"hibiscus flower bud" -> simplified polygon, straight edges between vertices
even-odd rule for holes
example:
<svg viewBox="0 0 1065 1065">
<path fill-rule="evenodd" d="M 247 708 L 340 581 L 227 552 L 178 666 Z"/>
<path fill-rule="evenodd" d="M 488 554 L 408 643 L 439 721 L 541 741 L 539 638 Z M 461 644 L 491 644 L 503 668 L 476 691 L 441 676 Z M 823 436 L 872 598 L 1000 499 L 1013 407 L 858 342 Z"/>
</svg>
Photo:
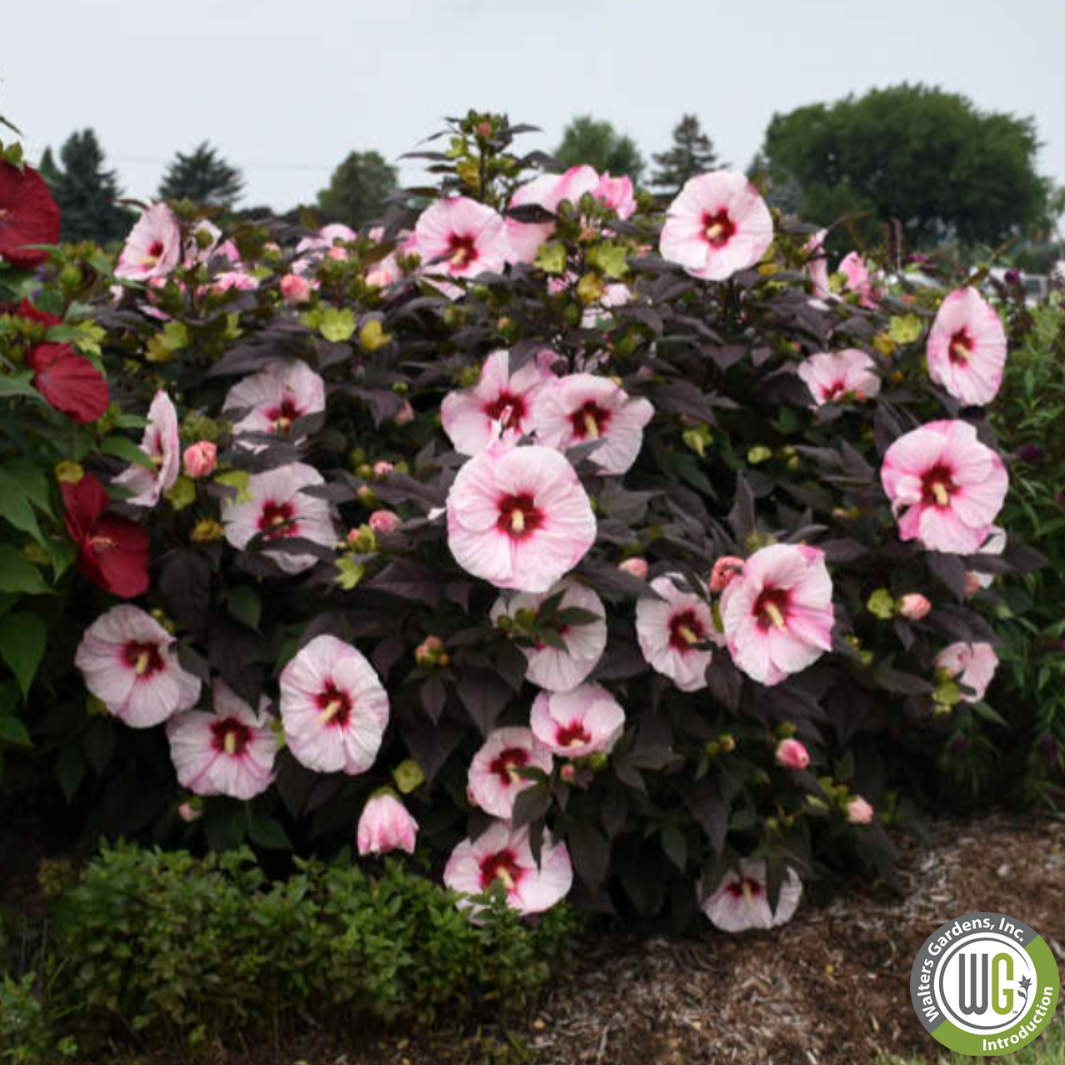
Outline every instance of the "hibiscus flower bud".
<svg viewBox="0 0 1065 1065">
<path fill-rule="evenodd" d="M 919 593 L 909 593 L 898 599 L 898 612 L 902 617 L 912 620 L 920 620 L 927 616 L 931 609 L 931 603 L 925 596 Z"/>
<path fill-rule="evenodd" d="M 571 763 L 565 763 L 560 770 L 560 779 L 569 784 L 575 783 L 577 776 L 577 768 Z"/>
<path fill-rule="evenodd" d="M 718 738 L 720 749 L 723 753 L 730 753 L 736 749 L 737 744 L 735 738 L 730 734 L 725 733 L 720 735 Z"/>
<path fill-rule="evenodd" d="M 312 285 L 309 280 L 297 274 L 290 273 L 282 277 L 279 286 L 283 298 L 289 305 L 299 305 L 309 301 L 312 291 Z"/>
<path fill-rule="evenodd" d="M 364 808 L 357 827 L 357 844 L 361 857 L 369 854 L 378 855 L 399 849 L 414 854 L 418 824 L 401 802 L 390 790 L 387 789 L 372 796 Z"/>
<path fill-rule="evenodd" d="M 861 796 L 856 796 L 846 804 L 846 814 L 848 822 L 854 824 L 867 824 L 872 821 L 874 813 L 874 806 Z"/>
<path fill-rule="evenodd" d="M 711 592 L 716 594 L 722 592 L 734 578 L 743 570 L 744 561 L 736 556 L 723 556 L 715 561 L 712 568 L 709 587 Z"/>
<path fill-rule="evenodd" d="M 978 574 L 972 571 L 966 571 L 965 576 L 965 596 L 971 597 L 977 594 L 982 588 Z"/>
<path fill-rule="evenodd" d="M 418 665 L 423 668 L 434 668 L 438 666 L 446 666 L 450 660 L 444 651 L 444 644 L 437 636 L 429 636 L 415 649 L 415 658 Z"/>
<path fill-rule="evenodd" d="M 646 580 L 649 569 L 647 561 L 643 558 L 636 557 L 623 560 L 617 567 L 623 571 L 641 580 Z"/>
<path fill-rule="evenodd" d="M 398 426 L 405 426 L 414 420 L 415 413 L 409 401 L 404 401 L 403 405 L 393 418 L 393 423 Z"/>
<path fill-rule="evenodd" d="M 203 519 L 193 528 L 190 538 L 193 542 L 204 543 L 222 539 L 225 535 L 225 527 L 219 522 L 212 519 Z"/>
<path fill-rule="evenodd" d="M 386 479 L 394 470 L 394 465 L 390 462 L 382 460 L 375 463 L 372 467 L 372 474 L 375 479 L 380 480 Z"/>
<path fill-rule="evenodd" d="M 379 501 L 376 495 L 368 485 L 360 485 L 356 492 L 357 497 L 361 503 L 368 507 L 372 507 Z"/>
<path fill-rule="evenodd" d="M 193 801 L 189 801 L 179 805 L 177 812 L 181 820 L 187 823 L 192 823 L 200 819 L 203 815 L 203 811 L 202 806 Z"/>
<path fill-rule="evenodd" d="M 373 352 L 388 345 L 392 339 L 391 335 L 384 332 L 381 321 L 377 319 L 371 319 L 362 326 L 359 335 L 360 346 L 364 351 Z"/>
<path fill-rule="evenodd" d="M 798 770 L 806 769 L 810 763 L 810 756 L 804 744 L 793 738 L 781 740 L 776 749 L 775 758 L 778 764 L 783 767 Z"/>
<path fill-rule="evenodd" d="M 208 441 L 201 440 L 187 447 L 183 456 L 185 471 L 190 478 L 199 479 L 210 475 L 215 468 L 217 459 L 217 449 L 215 444 Z"/>
<path fill-rule="evenodd" d="M 366 554 L 373 552 L 377 548 L 376 534 L 371 525 L 365 524 L 349 530 L 346 537 L 346 544 L 359 554 Z"/>
<path fill-rule="evenodd" d="M 376 510 L 369 516 L 369 526 L 375 533 L 386 534 L 394 532 L 402 525 L 402 520 L 394 511 L 384 510 Z"/>
<path fill-rule="evenodd" d="M 61 484 L 78 484 L 84 476 L 84 469 L 80 464 L 67 460 L 63 460 L 56 464 L 54 471 L 57 481 Z"/>
</svg>

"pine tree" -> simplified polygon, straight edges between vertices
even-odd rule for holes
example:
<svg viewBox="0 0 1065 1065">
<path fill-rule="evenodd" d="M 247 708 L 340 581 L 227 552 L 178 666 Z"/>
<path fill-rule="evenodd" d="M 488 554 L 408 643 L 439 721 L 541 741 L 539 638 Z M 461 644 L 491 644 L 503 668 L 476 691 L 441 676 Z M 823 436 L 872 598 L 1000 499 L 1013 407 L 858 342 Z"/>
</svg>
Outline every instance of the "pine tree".
<svg viewBox="0 0 1065 1065">
<path fill-rule="evenodd" d="M 663 195 L 675 196 L 690 178 L 715 169 L 720 169 L 727 165 L 718 161 L 710 137 L 703 131 L 698 118 L 691 114 L 685 114 L 673 131 L 673 145 L 669 150 L 652 156 L 657 168 L 650 181 Z"/>
<path fill-rule="evenodd" d="M 317 194 L 318 204 L 324 221 L 343 223 L 356 229 L 366 222 L 379 216 L 383 211 L 385 202 L 397 189 L 397 172 L 378 152 L 365 152 L 351 152 L 332 174 L 329 186 Z"/>
<path fill-rule="evenodd" d="M 179 152 L 165 171 L 158 195 L 161 199 L 172 200 L 187 199 L 202 207 L 214 207 L 231 208 L 242 195 L 244 180 L 240 171 L 226 162 L 208 142 L 204 141 L 188 155 Z"/>
<path fill-rule="evenodd" d="M 135 214 L 117 203 L 122 194 L 116 172 L 105 168 L 105 156 L 94 131 L 90 128 L 72 134 L 60 148 L 61 163 L 57 163 L 50 148 L 45 150 L 40 163 L 40 173 L 50 185 L 61 212 L 61 239 L 66 242 L 89 240 L 104 244 L 123 239 L 133 222 Z"/>
</svg>

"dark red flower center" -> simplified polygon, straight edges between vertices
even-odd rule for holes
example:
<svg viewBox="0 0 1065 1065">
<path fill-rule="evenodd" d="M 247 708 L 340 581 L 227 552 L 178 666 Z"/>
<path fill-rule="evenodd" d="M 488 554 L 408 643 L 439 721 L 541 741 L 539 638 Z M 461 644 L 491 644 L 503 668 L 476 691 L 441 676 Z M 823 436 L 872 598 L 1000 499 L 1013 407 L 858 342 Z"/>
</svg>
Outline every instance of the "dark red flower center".
<svg viewBox="0 0 1065 1065">
<path fill-rule="evenodd" d="M 515 771 L 529 764 L 529 752 L 524 748 L 517 747 L 505 749 L 489 764 L 489 771 L 498 777 L 503 784 L 508 785 L 515 784 L 524 779 Z"/>
<path fill-rule="evenodd" d="M 835 401 L 846 393 L 846 384 L 842 379 L 833 383 L 829 386 L 823 389 L 823 398 L 828 401 Z"/>
<path fill-rule="evenodd" d="M 468 235 L 452 234 L 449 241 L 449 250 L 448 255 L 450 265 L 456 270 L 463 270 L 478 259 L 479 255 L 473 236 Z"/>
<path fill-rule="evenodd" d="M 319 719 L 322 723 L 331 727 L 344 728 L 349 722 L 353 708 L 353 704 L 349 695 L 337 687 L 333 681 L 329 681 L 325 687 L 316 698 L 317 705 L 319 709 Z"/>
<path fill-rule="evenodd" d="M 480 881 L 482 890 L 487 890 L 494 881 L 498 880 L 503 883 L 508 892 L 518 885 L 524 874 L 525 870 L 518 864 L 516 852 L 506 849 L 484 857 L 480 863 Z"/>
<path fill-rule="evenodd" d="M 534 497 L 528 493 L 506 495 L 499 502 L 499 515 L 496 526 L 515 540 L 522 540 L 529 536 L 543 524 L 544 517 L 542 511 L 536 507 Z"/>
<path fill-rule="evenodd" d="M 502 391 L 496 399 L 484 406 L 483 413 L 492 420 L 501 422 L 504 429 L 518 430 L 527 413 L 527 408 L 523 397 Z"/>
<path fill-rule="evenodd" d="M 611 419 L 612 412 L 599 406 L 593 401 L 588 401 L 570 415 L 574 436 L 580 440 L 598 440 L 606 430 Z"/>
<path fill-rule="evenodd" d="M 956 488 L 952 479 L 951 470 L 942 465 L 937 465 L 924 474 L 922 478 L 922 501 L 925 506 L 949 507 L 951 497 Z"/>
<path fill-rule="evenodd" d="M 165 670 L 166 664 L 157 644 L 132 640 L 126 643 L 123 649 L 123 660 L 127 666 L 134 670 L 137 676 L 147 678 Z"/>
<path fill-rule="evenodd" d="M 726 245 L 736 232 L 736 226 L 732 221 L 727 210 L 723 209 L 714 214 L 704 212 L 702 223 L 703 234 L 708 243 L 715 248 L 720 248 Z"/>
<path fill-rule="evenodd" d="M 213 750 L 232 756 L 239 756 L 244 753 L 252 737 L 252 730 L 235 717 L 229 717 L 211 724 Z"/>
<path fill-rule="evenodd" d="M 752 898 L 756 898 L 763 893 L 764 887 L 760 882 L 748 877 L 743 877 L 729 884 L 726 890 L 732 897 L 738 899 L 746 896 Z"/>
<path fill-rule="evenodd" d="M 273 424 L 275 431 L 284 433 L 290 429 L 294 421 L 300 417 L 302 412 L 290 397 L 286 397 L 281 403 L 269 409 L 266 413 L 268 420 Z"/>
<path fill-rule="evenodd" d="M 566 725 L 558 727 L 556 734 L 556 742 L 558 746 L 567 747 L 587 744 L 592 741 L 592 736 L 580 721 L 574 721 Z"/>
<path fill-rule="evenodd" d="M 952 335 L 949 346 L 949 356 L 952 363 L 964 365 L 968 363 L 973 351 L 973 341 L 965 328 Z"/>
<path fill-rule="evenodd" d="M 271 540 L 295 536 L 298 530 L 298 525 L 293 507 L 289 502 L 279 503 L 272 501 L 266 501 L 263 505 L 258 525 L 259 530 L 264 534 L 264 539 Z"/>
<path fill-rule="evenodd" d="M 706 630 L 694 610 L 688 610 L 672 615 L 669 623 L 670 633 L 670 646 L 675 650 L 682 652 L 689 652 L 695 644 L 702 642 L 706 634 Z"/>
<path fill-rule="evenodd" d="M 783 630 L 786 626 L 791 597 L 790 592 L 785 589 L 775 588 L 765 588 L 758 597 L 754 606 L 754 612 L 758 625 L 764 632 L 773 627 Z"/>
</svg>

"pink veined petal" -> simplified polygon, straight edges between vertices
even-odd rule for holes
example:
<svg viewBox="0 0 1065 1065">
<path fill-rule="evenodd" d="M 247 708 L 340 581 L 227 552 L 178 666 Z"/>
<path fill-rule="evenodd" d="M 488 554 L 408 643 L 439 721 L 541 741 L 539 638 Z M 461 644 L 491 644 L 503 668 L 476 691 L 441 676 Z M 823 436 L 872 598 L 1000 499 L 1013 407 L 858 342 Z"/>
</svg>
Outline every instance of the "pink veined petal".
<svg viewBox="0 0 1065 1065">
<path fill-rule="evenodd" d="M 948 553 L 969 554 L 975 553 L 986 535 L 987 526 L 974 529 L 964 524 L 953 508 L 928 506 L 920 509 L 919 526 L 919 538 L 926 547 L 932 550 Z"/>
</svg>

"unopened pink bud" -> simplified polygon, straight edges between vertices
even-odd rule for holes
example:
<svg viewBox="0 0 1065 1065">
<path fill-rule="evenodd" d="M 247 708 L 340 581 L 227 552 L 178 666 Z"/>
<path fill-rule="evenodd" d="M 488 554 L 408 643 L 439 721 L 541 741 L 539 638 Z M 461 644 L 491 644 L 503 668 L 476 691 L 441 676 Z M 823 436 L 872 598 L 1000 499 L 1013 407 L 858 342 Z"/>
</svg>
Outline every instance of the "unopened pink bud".
<svg viewBox="0 0 1065 1065">
<path fill-rule="evenodd" d="M 190 478 L 197 479 L 209 476 L 215 468 L 217 459 L 217 449 L 215 444 L 209 441 L 201 440 L 189 446 L 184 452 L 183 459 L 185 472 Z"/>
<path fill-rule="evenodd" d="M 180 818 L 187 823 L 192 823 L 200 819 L 203 815 L 203 810 L 195 807 L 191 802 L 186 802 L 179 805 L 177 812 Z"/>
<path fill-rule="evenodd" d="M 305 303 L 309 300 L 313 289 L 310 281 L 299 275 L 291 273 L 282 277 L 279 285 L 282 296 L 286 302 L 292 305 L 297 305 Z"/>
<path fill-rule="evenodd" d="M 710 591 L 715 594 L 721 592 L 742 571 L 744 564 L 743 560 L 734 556 L 722 556 L 716 560 L 712 568 L 710 580 Z"/>
<path fill-rule="evenodd" d="M 634 557 L 625 560 L 618 564 L 618 568 L 623 571 L 641 580 L 646 580 L 649 570 L 648 563 L 644 558 Z"/>
<path fill-rule="evenodd" d="M 778 744 L 775 755 L 777 763 L 784 767 L 797 770 L 806 769 L 810 763 L 810 756 L 804 744 L 794 738 L 788 738 L 783 740 Z"/>
<path fill-rule="evenodd" d="M 374 477 L 379 480 L 385 479 L 393 472 L 394 468 L 393 463 L 383 460 L 374 464 L 372 469 Z"/>
<path fill-rule="evenodd" d="M 395 513 L 388 510 L 376 510 L 369 515 L 369 527 L 376 533 L 385 534 L 393 532 L 401 526 L 403 520 Z"/>
<path fill-rule="evenodd" d="M 394 424 L 398 426 L 403 426 L 408 424 L 414 420 L 415 414 L 410 402 L 405 400 L 403 405 L 393 419 Z"/>
<path fill-rule="evenodd" d="M 872 821 L 874 814 L 874 807 L 867 800 L 860 796 L 856 796 L 847 803 L 847 821 L 853 824 L 867 824 Z"/>
<path fill-rule="evenodd" d="M 972 571 L 966 571 L 965 576 L 965 596 L 970 597 L 975 595 L 981 590 L 982 586 L 978 574 Z"/>
<path fill-rule="evenodd" d="M 572 784 L 577 779 L 577 768 L 571 763 L 567 763 L 560 768 L 560 777 L 564 782 Z"/>
<path fill-rule="evenodd" d="M 931 602 L 921 593 L 908 593 L 900 598 L 898 602 L 898 610 L 900 615 L 911 620 L 920 620 L 927 616 L 931 610 Z"/>
</svg>

